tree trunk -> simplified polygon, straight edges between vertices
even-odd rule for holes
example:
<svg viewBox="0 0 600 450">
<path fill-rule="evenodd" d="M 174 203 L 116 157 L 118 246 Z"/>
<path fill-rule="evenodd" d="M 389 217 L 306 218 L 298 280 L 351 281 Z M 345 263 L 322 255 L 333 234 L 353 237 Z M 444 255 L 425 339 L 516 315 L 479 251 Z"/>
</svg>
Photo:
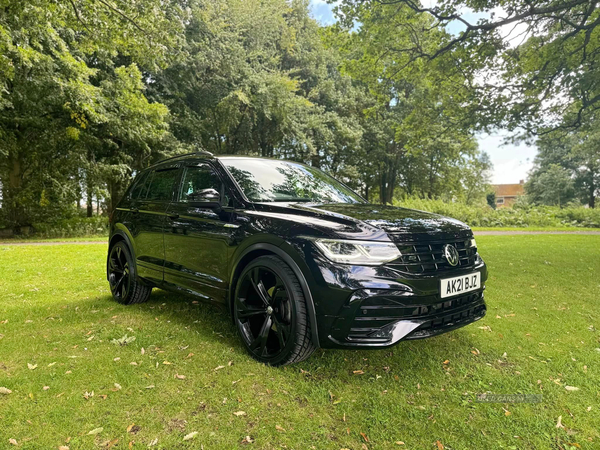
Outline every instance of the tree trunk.
<svg viewBox="0 0 600 450">
<path fill-rule="evenodd" d="M 87 193 L 86 191 L 87 197 L 86 203 L 87 209 L 87 217 L 92 217 L 93 213 L 93 202 L 92 189 L 92 185 L 91 180 L 88 179 L 87 182 Z"/>
<path fill-rule="evenodd" d="M 595 208 L 595 193 L 596 187 L 594 183 L 594 181 L 593 174 L 592 174 L 589 194 L 590 192 L 589 205 L 588 203 L 589 208 Z"/>
</svg>

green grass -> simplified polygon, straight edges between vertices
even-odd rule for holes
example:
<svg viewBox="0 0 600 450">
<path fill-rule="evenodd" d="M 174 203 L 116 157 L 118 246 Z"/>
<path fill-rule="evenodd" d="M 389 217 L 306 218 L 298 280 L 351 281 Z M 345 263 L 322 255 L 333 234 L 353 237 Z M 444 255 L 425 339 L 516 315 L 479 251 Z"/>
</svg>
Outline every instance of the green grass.
<svg viewBox="0 0 600 450">
<path fill-rule="evenodd" d="M 0 397 L 0 448 L 10 448 L 9 439 L 15 439 L 21 449 L 55 449 L 64 444 L 72 449 L 93 449 L 117 440 L 113 448 L 144 448 L 158 438 L 155 448 L 176 449 L 294 448 L 337 449 L 437 449 L 436 440 L 448 449 L 596 449 L 600 447 L 600 369 L 599 358 L 600 236 L 480 236 L 477 242 L 491 272 L 487 285 L 488 316 L 478 323 L 432 339 L 402 343 L 392 349 L 375 351 L 318 351 L 306 362 L 285 368 L 272 368 L 256 363 L 246 355 L 225 313 L 213 306 L 194 303 L 194 299 L 155 290 L 148 304 L 125 307 L 111 301 L 104 275 L 105 247 L 90 245 L 0 247 L 0 385 L 13 391 Z M 474 395 L 485 392 L 500 394 L 543 394 L 542 404 L 476 404 Z M 110 343 L 126 334 L 137 339 L 125 347 Z M 195 439 L 183 442 L 184 436 L 197 430 Z M 103 430 L 94 436 L 87 434 L 98 427 Z M 253 442 L 250 446 L 242 443 L 247 435 Z M 559 415 L 565 428 L 556 428 Z M 578 387 L 578 391 L 567 391 L 566 386 Z"/>
</svg>

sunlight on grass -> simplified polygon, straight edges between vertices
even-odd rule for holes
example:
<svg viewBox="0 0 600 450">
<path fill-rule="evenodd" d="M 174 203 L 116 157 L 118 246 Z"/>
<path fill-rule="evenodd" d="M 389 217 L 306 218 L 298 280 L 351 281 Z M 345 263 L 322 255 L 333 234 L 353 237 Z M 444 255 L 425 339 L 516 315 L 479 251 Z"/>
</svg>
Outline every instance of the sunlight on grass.
<svg viewBox="0 0 600 450">
<path fill-rule="evenodd" d="M 87 449 L 111 443 L 118 448 L 145 448 L 156 440 L 155 448 L 241 448 L 251 441 L 254 448 L 387 448 L 434 449 L 438 440 L 448 449 L 498 449 L 599 448 L 600 398 L 598 300 L 600 292 L 600 236 L 478 236 L 480 250 L 490 267 L 487 295 L 489 309 L 486 319 L 459 330 L 429 340 L 405 342 L 387 351 L 317 351 L 309 361 L 284 368 L 270 368 L 255 362 L 245 353 L 225 312 L 215 306 L 195 303 L 195 299 L 154 290 L 149 303 L 125 307 L 112 301 L 104 274 L 106 246 L 88 245 L 0 247 L 0 385 L 13 393 L 0 395 L 0 448 L 6 448 L 14 438 L 22 449 L 56 448 Z M 541 404 L 476 404 L 474 395 L 485 392 L 497 394 L 544 394 Z M 125 346 L 111 341 L 125 336 L 136 338 Z M 564 428 L 556 427 L 560 415 Z M 185 442 L 185 435 L 199 433 Z"/>
</svg>

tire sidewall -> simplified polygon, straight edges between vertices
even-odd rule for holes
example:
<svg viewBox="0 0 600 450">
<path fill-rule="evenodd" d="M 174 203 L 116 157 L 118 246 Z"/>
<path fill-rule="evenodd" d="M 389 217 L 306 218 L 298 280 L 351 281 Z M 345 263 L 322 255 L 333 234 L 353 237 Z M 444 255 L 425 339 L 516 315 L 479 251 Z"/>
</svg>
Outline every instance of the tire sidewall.
<svg viewBox="0 0 600 450">
<path fill-rule="evenodd" d="M 235 325 L 239 336 L 242 341 L 244 346 L 253 358 L 263 363 L 274 366 L 279 365 L 287 361 L 297 344 L 298 338 L 298 316 L 299 302 L 305 302 L 304 297 L 301 293 L 300 299 L 297 294 L 297 290 L 293 285 L 293 280 L 289 280 L 289 274 L 282 267 L 290 267 L 282 259 L 275 256 L 261 256 L 247 265 L 243 270 L 237 281 L 232 311 Z M 285 349 L 276 356 L 271 358 L 267 358 L 257 355 L 249 349 L 246 339 L 241 329 L 237 319 L 237 300 L 243 279 L 250 271 L 257 267 L 264 267 L 274 272 L 283 282 L 291 301 L 292 318 L 290 338 L 286 344 Z M 276 263 L 275 258 L 279 259 L 279 264 Z"/>
</svg>

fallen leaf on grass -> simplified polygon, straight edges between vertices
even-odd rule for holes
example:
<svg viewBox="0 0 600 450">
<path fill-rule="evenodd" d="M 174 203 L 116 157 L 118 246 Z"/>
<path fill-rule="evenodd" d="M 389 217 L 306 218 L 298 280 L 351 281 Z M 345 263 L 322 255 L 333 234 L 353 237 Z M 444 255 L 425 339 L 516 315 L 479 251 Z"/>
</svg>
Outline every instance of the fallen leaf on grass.
<svg viewBox="0 0 600 450">
<path fill-rule="evenodd" d="M 145 387 L 147 388 L 145 389 L 151 389 L 155 388 L 155 385 L 150 385 Z"/>
<path fill-rule="evenodd" d="M 247 415 L 245 411 L 236 411 L 238 412 L 233 412 L 234 415 L 238 417 Z"/>
<path fill-rule="evenodd" d="M 436 443 L 438 450 L 444 450 L 444 445 L 438 440 L 437 439 Z"/>
<path fill-rule="evenodd" d="M 0 394 L 7 395 L 12 393 L 13 392 L 9 389 L 5 387 L 0 387 Z"/>
<path fill-rule="evenodd" d="M 50 387 L 48 386 L 44 386 L 43 389 L 45 391 L 50 389 Z"/>
<path fill-rule="evenodd" d="M 90 393 L 86 391 L 83 395 L 83 397 L 87 400 L 91 397 L 95 396 L 93 391 Z"/>
<path fill-rule="evenodd" d="M 163 363 L 161 364 L 166 365 L 172 365 L 172 363 L 168 361 L 163 361 Z"/>
<path fill-rule="evenodd" d="M 563 428 L 565 428 L 562 424 L 562 416 L 559 416 L 557 422 L 556 426 L 554 427 L 559 428 L 565 429 Z"/>
<path fill-rule="evenodd" d="M 251 438 L 251 436 L 247 436 L 240 442 L 243 444 L 250 444 L 254 442 L 254 439 Z"/>
<path fill-rule="evenodd" d="M 579 389 L 578 387 L 570 386 L 565 386 L 565 389 L 568 391 L 578 391 Z"/>
<path fill-rule="evenodd" d="M 48 366 L 49 367 L 51 367 L 55 365 L 57 363 L 55 362 L 51 362 L 53 363 L 49 363 Z"/>
<path fill-rule="evenodd" d="M 213 370 L 216 371 L 220 370 L 224 368 L 225 368 L 225 366 L 221 366 L 223 365 L 217 367 Z"/>
<path fill-rule="evenodd" d="M 87 433 L 89 435 L 96 435 L 102 432 L 103 431 L 103 427 L 98 427 L 100 428 L 96 428 Z"/>
<path fill-rule="evenodd" d="M 187 441 L 195 438 L 198 434 L 198 432 L 196 431 L 190 433 L 185 436 L 184 435 L 183 441 Z"/>
<path fill-rule="evenodd" d="M 276 425 L 275 427 L 277 431 L 281 432 L 285 432 L 286 430 L 282 427 L 280 425 Z"/>
<path fill-rule="evenodd" d="M 117 383 L 114 383 L 114 389 L 111 390 L 116 391 L 117 391 L 122 389 L 121 385 Z"/>
<path fill-rule="evenodd" d="M 59 445 L 58 450 L 69 450 L 69 447 L 67 446 L 60 446 Z"/>
<path fill-rule="evenodd" d="M 133 424 L 132 424 L 127 427 L 127 432 L 130 433 L 134 434 L 138 433 L 141 429 L 141 426 Z"/>
<path fill-rule="evenodd" d="M 33 370 L 37 368 L 39 366 L 36 364 L 34 365 L 29 363 L 27 365 L 30 370 Z"/>
<path fill-rule="evenodd" d="M 359 374 L 364 374 L 364 371 L 362 370 L 355 370 L 354 369 L 353 374 L 361 375 Z"/>
<path fill-rule="evenodd" d="M 366 441 L 364 442 L 369 442 L 369 439 L 365 433 L 361 432 L 360 434 L 363 438 Z"/>
<path fill-rule="evenodd" d="M 9 438 L 9 443 L 12 445 L 17 446 L 18 444 L 16 440 L 12 438 L 10 440 Z"/>
<path fill-rule="evenodd" d="M 398 445 L 405 445 L 405 442 L 401 441 L 396 441 L 395 444 Z"/>
<path fill-rule="evenodd" d="M 184 375 L 176 374 L 175 373 L 174 378 L 182 380 L 186 379 L 186 376 Z"/>
<path fill-rule="evenodd" d="M 148 447 L 151 447 L 157 445 L 158 442 L 158 438 L 155 438 L 155 439 L 151 441 L 148 445 Z"/>
</svg>

